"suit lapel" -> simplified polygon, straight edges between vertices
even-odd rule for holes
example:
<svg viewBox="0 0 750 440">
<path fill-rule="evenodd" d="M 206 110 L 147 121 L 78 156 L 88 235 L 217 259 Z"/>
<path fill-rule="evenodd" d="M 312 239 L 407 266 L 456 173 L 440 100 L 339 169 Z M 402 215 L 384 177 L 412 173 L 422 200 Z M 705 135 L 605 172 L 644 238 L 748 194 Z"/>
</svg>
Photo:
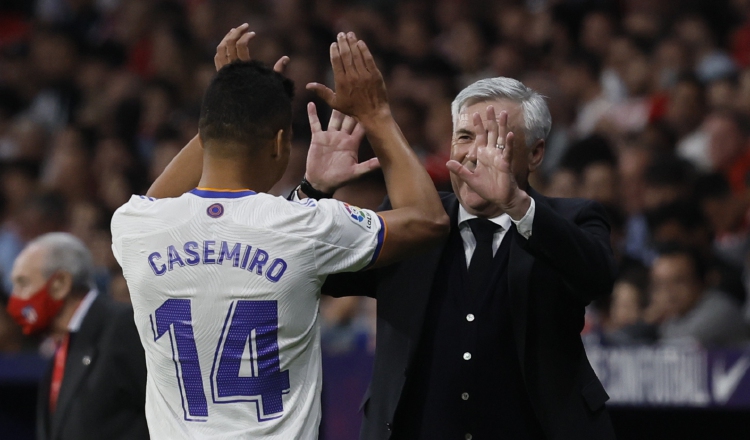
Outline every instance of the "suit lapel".
<svg viewBox="0 0 750 440">
<path fill-rule="evenodd" d="M 443 243 L 436 246 L 430 251 L 416 258 L 407 259 L 401 269 L 412 275 L 408 278 L 411 284 L 408 288 L 413 295 L 405 295 L 404 298 L 407 302 L 402 309 L 414 312 L 410 316 L 410 340 L 408 365 L 410 365 L 420 339 L 425 315 L 436 272 L 445 247 L 450 240 L 446 239 Z M 458 208 L 458 202 L 454 195 L 450 194 L 444 201 L 444 207 L 449 215 L 451 228 L 457 228 Z"/>
<path fill-rule="evenodd" d="M 525 344 L 527 323 L 529 287 L 531 274 L 535 258 L 523 248 L 520 241 L 526 239 L 515 233 L 511 245 L 508 268 L 509 288 L 512 309 L 511 314 L 515 340 L 517 347 L 522 374 L 525 376 L 524 366 L 525 362 Z M 544 197 L 530 187 L 527 191 L 537 204 L 545 202 Z"/>
<path fill-rule="evenodd" d="M 51 419 L 51 438 L 55 438 L 59 433 L 64 421 L 67 419 L 66 415 L 74 398 L 84 379 L 88 374 L 96 359 L 96 342 L 101 332 L 105 316 L 104 310 L 105 306 L 104 300 L 101 295 L 95 299 L 83 320 L 79 331 L 71 336 L 71 342 L 66 361 L 65 369 L 57 403 L 56 410 Z"/>
<path fill-rule="evenodd" d="M 518 241 L 525 239 L 514 233 L 512 239 L 508 265 L 508 283 L 510 298 L 512 324 L 522 372 L 524 372 L 525 346 L 526 325 L 530 275 L 534 260 L 532 256 L 522 248 Z"/>
</svg>

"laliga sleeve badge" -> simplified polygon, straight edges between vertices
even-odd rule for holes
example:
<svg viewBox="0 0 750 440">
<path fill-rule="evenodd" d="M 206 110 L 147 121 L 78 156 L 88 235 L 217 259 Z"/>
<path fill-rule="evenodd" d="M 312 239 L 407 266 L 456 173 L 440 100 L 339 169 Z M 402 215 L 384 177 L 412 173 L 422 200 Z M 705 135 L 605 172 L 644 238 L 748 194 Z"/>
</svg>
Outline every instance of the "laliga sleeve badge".
<svg viewBox="0 0 750 440">
<path fill-rule="evenodd" d="M 217 203 L 210 205 L 207 209 L 207 215 L 210 217 L 214 218 L 218 218 L 222 216 L 224 212 L 224 208 L 222 204 L 218 203 Z"/>
<path fill-rule="evenodd" d="M 346 203 L 342 203 L 343 208 L 351 221 L 359 225 L 367 230 L 371 230 L 373 222 L 371 214 L 367 211 L 355 206 Z"/>
</svg>

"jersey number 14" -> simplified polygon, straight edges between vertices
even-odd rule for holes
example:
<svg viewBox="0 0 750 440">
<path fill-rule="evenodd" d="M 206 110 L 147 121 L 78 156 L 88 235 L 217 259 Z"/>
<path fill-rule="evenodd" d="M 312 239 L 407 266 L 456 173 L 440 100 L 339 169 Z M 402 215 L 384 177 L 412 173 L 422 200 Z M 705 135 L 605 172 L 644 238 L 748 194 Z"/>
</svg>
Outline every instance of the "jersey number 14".
<svg viewBox="0 0 750 440">
<path fill-rule="evenodd" d="M 214 404 L 225 404 L 239 402 L 256 402 L 259 421 L 280 418 L 283 413 L 282 395 L 290 392 L 289 370 L 280 371 L 279 352 L 277 339 L 278 323 L 277 301 L 260 301 L 238 300 L 230 304 L 216 349 L 210 376 L 211 396 Z M 167 299 L 150 317 L 155 342 L 167 333 L 169 338 L 186 421 L 206 421 L 209 414 L 192 322 L 191 303 L 189 299 Z M 245 352 L 250 352 L 249 367 L 241 371 L 243 356 Z"/>
</svg>

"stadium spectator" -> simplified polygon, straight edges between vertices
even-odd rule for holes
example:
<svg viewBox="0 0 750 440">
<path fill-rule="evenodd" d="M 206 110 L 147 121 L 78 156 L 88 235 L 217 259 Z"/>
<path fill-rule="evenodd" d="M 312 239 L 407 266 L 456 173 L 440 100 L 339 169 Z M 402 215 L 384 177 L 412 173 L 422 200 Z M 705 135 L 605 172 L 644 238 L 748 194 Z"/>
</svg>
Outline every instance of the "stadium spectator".
<svg viewBox="0 0 750 440">
<path fill-rule="evenodd" d="M 113 302 L 95 289 L 92 256 L 81 241 L 66 233 L 49 233 L 36 238 L 25 247 L 15 261 L 12 274 L 13 292 L 7 307 L 8 312 L 27 335 L 45 333 L 58 345 L 53 358 L 39 386 L 36 430 L 38 440 L 99 438 L 116 439 L 148 439 L 145 415 L 146 368 L 143 348 L 134 325 L 132 308 Z"/>
<path fill-rule="evenodd" d="M 678 344 L 683 343 L 700 344 L 704 346 L 729 346 L 748 341 L 748 327 L 736 302 L 720 291 L 706 289 L 705 277 L 706 268 L 702 258 L 697 252 L 675 245 L 665 245 L 655 260 L 651 269 L 650 287 L 652 294 L 652 322 L 658 323 L 661 342 Z"/>
<path fill-rule="evenodd" d="M 614 285 L 607 317 L 603 325 L 603 339 L 606 344 L 624 345 L 649 344 L 655 342 L 658 337 L 656 327 L 646 322 L 646 308 L 648 304 L 647 285 L 648 278 L 646 269 L 637 265 L 629 268 L 618 278 Z"/>
</svg>

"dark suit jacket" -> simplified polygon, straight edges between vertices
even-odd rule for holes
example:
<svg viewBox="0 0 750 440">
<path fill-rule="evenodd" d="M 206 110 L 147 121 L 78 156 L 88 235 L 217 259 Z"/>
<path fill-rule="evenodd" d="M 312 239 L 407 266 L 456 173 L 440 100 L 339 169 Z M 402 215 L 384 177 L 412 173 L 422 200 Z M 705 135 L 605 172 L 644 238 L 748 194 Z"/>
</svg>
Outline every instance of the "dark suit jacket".
<svg viewBox="0 0 750 440">
<path fill-rule="evenodd" d="M 55 412 L 50 418 L 49 405 L 49 393 L 53 364 L 49 369 L 40 383 L 37 407 L 37 440 L 149 439 L 145 415 L 146 368 L 144 351 L 135 326 L 132 308 L 126 305 L 116 303 L 104 295 L 99 293 L 84 318 L 79 331 L 71 336 L 64 374 Z"/>
<path fill-rule="evenodd" d="M 609 240 L 609 228 L 604 210 L 599 204 L 587 200 L 547 198 L 529 189 L 536 205 L 531 238 L 527 240 L 516 232 L 510 233 L 503 240 L 512 240 L 508 270 L 511 301 L 512 326 L 522 372 L 531 403 L 548 439 L 612 439 L 614 435 L 604 404 L 609 398 L 587 359 L 580 336 L 584 321 L 584 308 L 594 297 L 611 293 L 615 267 Z M 366 293 L 377 298 L 377 337 L 373 377 L 363 402 L 364 417 L 361 440 L 390 439 L 394 418 L 421 334 L 433 279 L 444 248 L 442 244 L 422 254 L 379 270 L 330 277 L 323 292 L 335 296 L 343 296 L 372 286 L 374 290 Z M 457 227 L 458 202 L 454 194 L 441 194 L 444 206 L 451 219 L 451 227 Z"/>
</svg>

